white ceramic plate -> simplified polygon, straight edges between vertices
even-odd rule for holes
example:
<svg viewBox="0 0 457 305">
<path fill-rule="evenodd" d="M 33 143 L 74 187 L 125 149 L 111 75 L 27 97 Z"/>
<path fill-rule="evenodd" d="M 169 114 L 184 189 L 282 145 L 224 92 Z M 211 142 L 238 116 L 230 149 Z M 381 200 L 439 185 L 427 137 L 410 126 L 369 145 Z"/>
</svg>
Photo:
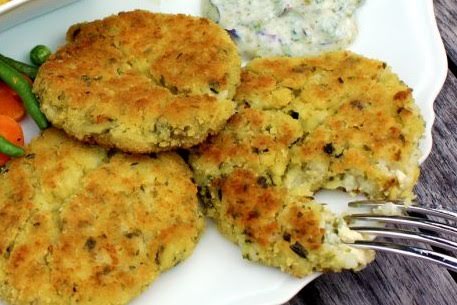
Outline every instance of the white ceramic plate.
<svg viewBox="0 0 457 305">
<path fill-rule="evenodd" d="M 0 6 L 0 32 L 9 28 L 15 25 L 35 17 L 73 2 L 78 0 L 11 0 L 1 5 Z"/>
<path fill-rule="evenodd" d="M 160 277 L 149 289 L 131 303 L 138 305 L 150 304 L 171 305 L 179 304 L 194 305 L 275 305 L 284 303 L 294 296 L 299 290 L 320 274 L 314 274 L 302 279 L 295 279 L 274 269 L 265 267 L 243 260 L 237 247 L 220 236 L 210 222 L 206 231 L 192 258 Z M 431 128 L 434 120 L 433 103 L 443 84 L 447 73 L 447 64 L 445 52 L 435 21 L 432 0 L 367 0 L 357 15 L 359 26 L 359 34 L 351 49 L 361 54 L 386 61 L 414 91 L 414 95 L 427 125 L 426 134 L 421 146 L 424 160 L 429 153 L 432 145 Z M 21 60 L 27 60 L 28 51 L 37 44 L 45 44 L 55 48 L 63 43 L 66 30 L 73 23 L 101 18 L 119 11 L 140 8 L 163 12 L 200 15 L 200 0 L 117 0 L 103 1 L 83 0 L 16 26 L 0 34 L 0 52 Z M 328 202 L 334 210 L 341 211 L 348 197 L 342 193 L 324 192 L 319 194 L 318 199 Z M 24 126 L 27 142 L 39 131 L 30 119 L 25 119 Z"/>
</svg>

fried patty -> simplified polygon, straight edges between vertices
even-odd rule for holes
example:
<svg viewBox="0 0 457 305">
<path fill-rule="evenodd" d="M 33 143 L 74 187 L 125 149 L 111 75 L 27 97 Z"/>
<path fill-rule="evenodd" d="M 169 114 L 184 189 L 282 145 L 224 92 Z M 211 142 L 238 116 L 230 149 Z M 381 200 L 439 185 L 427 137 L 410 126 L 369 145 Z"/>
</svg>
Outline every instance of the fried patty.
<svg viewBox="0 0 457 305">
<path fill-rule="evenodd" d="M 100 20 L 74 25 L 67 31 L 67 43 L 56 52 L 40 69 L 34 84 L 34 90 L 40 101 L 42 110 L 53 124 L 80 140 L 97 143 L 109 147 L 115 147 L 128 152 L 145 153 L 169 150 L 178 147 L 190 147 L 203 141 L 208 135 L 218 132 L 234 112 L 235 104 L 232 99 L 240 77 L 240 60 L 236 47 L 224 30 L 208 19 L 179 15 L 157 14 L 139 10 L 123 13 Z"/>
<path fill-rule="evenodd" d="M 242 83 L 237 93 L 236 99 L 241 106 L 263 111 L 273 111 L 289 116 L 289 121 L 297 127 L 293 144 L 288 146 L 288 154 L 287 171 L 283 171 L 285 184 L 290 189 L 299 189 L 303 192 L 312 193 L 322 188 L 331 189 L 341 188 L 349 192 L 363 193 L 371 198 L 411 200 L 414 196 L 412 190 L 417 181 L 419 174 L 418 160 L 420 156 L 419 143 L 424 131 L 424 122 L 414 101 L 411 89 L 400 80 L 384 62 L 368 59 L 350 52 L 333 52 L 322 56 L 311 58 L 277 58 L 253 61 L 243 72 Z"/>
<path fill-rule="evenodd" d="M 291 195 L 285 187 L 273 185 L 265 176 L 259 175 L 255 171 L 244 169 L 236 169 L 227 176 L 214 178 L 211 184 L 200 188 L 204 199 L 207 214 L 215 220 L 221 233 L 229 239 L 239 245 L 244 258 L 278 268 L 297 277 L 302 277 L 316 271 L 340 271 L 344 269 L 360 270 L 374 259 L 374 252 L 354 248 L 344 243 L 364 239 L 362 235 L 349 229 L 343 218 L 337 217 L 322 205 L 315 202 L 309 197 L 299 197 Z"/>
<path fill-rule="evenodd" d="M 189 256 L 193 250 L 203 228 L 203 219 L 198 206 L 197 191 L 191 180 L 191 172 L 179 156 L 173 153 L 165 153 L 155 156 L 136 156 L 108 151 L 98 147 L 84 145 L 68 137 L 56 129 L 48 129 L 28 146 L 25 157 L 12 161 L 0 175 L 0 288 L 0 297 L 10 304 L 95 304 L 102 305 L 125 304 L 142 291 L 162 272 L 174 266 Z"/>
<path fill-rule="evenodd" d="M 254 60 L 242 71 L 242 81 L 235 97 L 239 109 L 223 130 L 192 151 L 190 161 L 207 214 L 214 219 L 223 234 L 240 245 L 245 257 L 277 267 L 296 276 L 303 276 L 313 271 L 351 269 L 359 269 L 372 260 L 372 253 L 350 248 L 341 241 L 361 237 L 347 228 L 343 221 L 312 200 L 312 196 L 320 189 L 343 189 L 348 192 L 363 193 L 371 198 L 394 199 L 412 199 L 412 189 L 418 178 L 418 144 L 423 131 L 423 122 L 413 100 L 411 91 L 384 63 L 347 52 L 335 52 L 312 58 L 275 58 Z"/>
</svg>

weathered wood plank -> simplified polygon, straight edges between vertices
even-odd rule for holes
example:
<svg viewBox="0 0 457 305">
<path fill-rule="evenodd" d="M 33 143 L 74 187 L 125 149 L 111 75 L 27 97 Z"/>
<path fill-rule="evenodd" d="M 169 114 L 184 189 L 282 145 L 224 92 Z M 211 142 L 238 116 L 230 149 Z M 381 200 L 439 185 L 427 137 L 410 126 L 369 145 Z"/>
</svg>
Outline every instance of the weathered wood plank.
<svg viewBox="0 0 457 305">
<path fill-rule="evenodd" d="M 435 108 L 436 118 L 432 133 L 434 143 L 431 155 L 424 163 L 422 167 L 422 172 L 419 184 L 416 190 L 419 201 L 425 205 L 436 207 L 443 207 L 452 210 L 457 211 L 457 78 L 449 72 L 447 80 L 435 104 Z"/>
<path fill-rule="evenodd" d="M 434 0 L 435 12 L 436 17 L 437 21 L 444 43 L 446 47 L 449 59 L 451 59 L 454 64 L 454 68 L 457 61 L 457 0 Z M 457 73 L 455 70 L 452 72 Z"/>
<path fill-rule="evenodd" d="M 383 305 L 387 304 L 418 305 L 430 304 L 437 305 L 453 305 L 457 304 L 456 286 L 449 274 L 438 267 L 428 264 L 421 264 L 416 260 L 408 259 L 397 256 L 380 253 L 375 263 L 368 267 L 362 272 L 358 273 L 328 274 L 319 278 L 311 285 L 300 292 L 298 296 L 291 301 L 289 305 L 337 304 L 342 305 Z"/>
<path fill-rule="evenodd" d="M 457 304 L 457 285 L 450 274 L 446 270 L 428 263 L 395 255 L 379 253 L 376 262 L 361 272 L 357 273 L 346 272 L 339 274 L 325 274 L 306 287 L 292 300 L 286 305 L 357 305 L 368 304 L 377 305 L 385 304 L 406 305 L 417 304 L 452 305 Z M 431 155 L 423 165 L 423 173 L 417 188 L 418 200 L 432 206 L 440 206 L 457 210 L 457 157 L 457 78 L 449 72 L 446 83 L 435 104 L 436 119 L 433 131 L 433 135 L 435 143 Z"/>
</svg>

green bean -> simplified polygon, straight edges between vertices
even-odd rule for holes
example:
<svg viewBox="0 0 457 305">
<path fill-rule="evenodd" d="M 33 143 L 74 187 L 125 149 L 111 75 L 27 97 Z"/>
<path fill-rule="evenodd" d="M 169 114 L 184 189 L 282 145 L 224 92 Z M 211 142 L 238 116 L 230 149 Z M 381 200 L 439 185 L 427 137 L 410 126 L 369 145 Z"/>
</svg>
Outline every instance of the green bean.
<svg viewBox="0 0 457 305">
<path fill-rule="evenodd" d="M 47 46 L 43 45 L 36 45 L 30 52 L 30 59 L 32 63 L 38 66 L 41 66 L 49 57 L 52 53 L 52 52 Z"/>
<path fill-rule="evenodd" d="M 18 71 L 25 74 L 26 75 L 32 79 L 36 79 L 35 78 L 38 72 L 38 68 L 21 62 L 5 56 L 1 54 L 0 55 L 0 59 L 14 68 Z"/>
<path fill-rule="evenodd" d="M 37 124 L 40 129 L 46 129 L 48 126 L 48 122 L 46 118 L 40 109 L 37 99 L 33 93 L 32 88 L 29 82 L 25 79 L 23 75 L 10 66 L 4 62 L 0 60 L 0 79 L 2 80 L 19 95 L 22 101 L 27 112 Z"/>
<path fill-rule="evenodd" d="M 5 137 L 0 136 L 0 153 L 4 154 L 11 157 L 19 157 L 23 155 L 24 155 L 24 150 L 21 148 L 13 144 L 4 138 Z"/>
</svg>

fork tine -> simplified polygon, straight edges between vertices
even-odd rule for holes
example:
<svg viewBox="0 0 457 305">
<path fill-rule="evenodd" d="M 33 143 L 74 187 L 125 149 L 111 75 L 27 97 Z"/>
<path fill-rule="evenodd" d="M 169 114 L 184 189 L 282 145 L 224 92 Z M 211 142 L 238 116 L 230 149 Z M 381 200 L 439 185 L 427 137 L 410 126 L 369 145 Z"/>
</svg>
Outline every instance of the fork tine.
<svg viewBox="0 0 457 305">
<path fill-rule="evenodd" d="M 369 207 L 373 208 L 376 207 L 380 207 L 389 202 L 393 204 L 398 208 L 404 211 L 409 212 L 420 213 L 418 214 L 440 217 L 453 221 L 457 221 L 457 213 L 441 209 L 427 208 L 411 205 L 408 206 L 404 204 L 404 202 L 396 200 L 389 201 L 375 200 L 361 200 L 357 201 L 353 201 L 348 203 L 349 207 Z"/>
<path fill-rule="evenodd" d="M 452 226 L 437 222 L 425 219 L 415 217 L 403 216 L 389 216 L 369 214 L 354 214 L 345 216 L 346 219 L 359 220 L 374 221 L 392 224 L 408 225 L 425 229 L 432 231 L 450 234 L 457 237 L 457 228 Z"/>
<path fill-rule="evenodd" d="M 356 241 L 353 243 L 348 243 L 348 245 L 359 248 L 376 250 L 394 253 L 401 254 L 418 258 L 430 261 L 436 263 L 449 269 L 453 271 L 457 272 L 457 260 L 456 258 L 429 250 L 410 246 L 393 244 L 391 243 L 371 241 Z"/>
<path fill-rule="evenodd" d="M 418 232 L 415 232 L 390 228 L 366 227 L 359 226 L 352 227 L 351 225 L 350 229 L 363 233 L 384 237 L 386 237 L 402 239 L 418 241 L 452 251 L 457 251 L 457 242 L 450 241 L 439 237 L 426 234 Z"/>
</svg>

